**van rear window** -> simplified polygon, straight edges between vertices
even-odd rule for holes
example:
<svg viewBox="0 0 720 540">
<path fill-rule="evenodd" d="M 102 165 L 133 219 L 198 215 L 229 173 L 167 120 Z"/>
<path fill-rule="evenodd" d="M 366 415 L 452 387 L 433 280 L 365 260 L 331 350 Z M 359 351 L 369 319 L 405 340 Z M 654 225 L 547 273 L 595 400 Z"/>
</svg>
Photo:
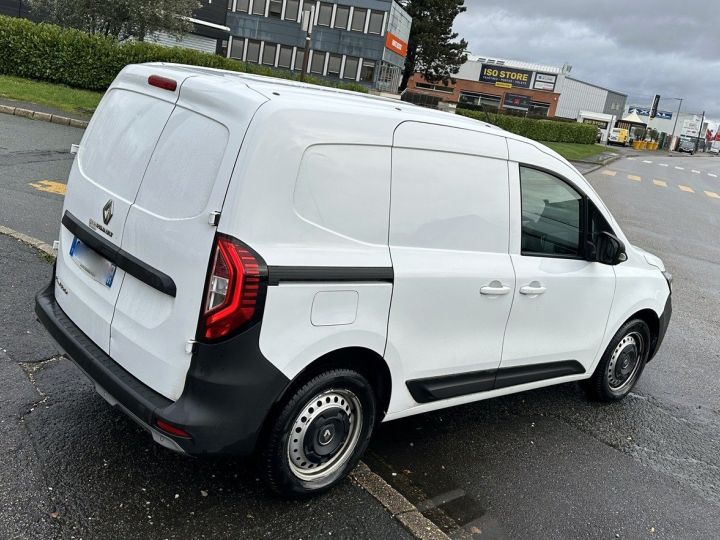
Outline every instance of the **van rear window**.
<svg viewBox="0 0 720 540">
<path fill-rule="evenodd" d="M 83 139 L 78 160 L 81 172 L 92 181 L 118 196 L 130 201 L 134 199 L 156 142 L 175 105 L 138 93 L 120 89 L 112 89 L 105 97 Z"/>
<path fill-rule="evenodd" d="M 179 107 L 172 114 L 158 142 L 147 169 L 136 202 L 138 206 L 163 217 L 174 219 L 195 217 L 205 209 L 213 188 L 228 142 L 228 131 L 221 123 Z"/>
</svg>

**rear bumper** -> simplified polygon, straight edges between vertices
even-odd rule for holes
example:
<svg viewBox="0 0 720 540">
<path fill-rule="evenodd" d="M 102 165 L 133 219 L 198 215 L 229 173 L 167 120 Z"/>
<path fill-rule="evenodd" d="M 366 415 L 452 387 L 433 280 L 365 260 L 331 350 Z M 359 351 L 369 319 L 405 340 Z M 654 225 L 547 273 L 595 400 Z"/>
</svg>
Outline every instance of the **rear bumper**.
<svg viewBox="0 0 720 540">
<path fill-rule="evenodd" d="M 253 452 L 266 417 L 289 384 L 289 380 L 261 355 L 259 348 L 260 323 L 224 342 L 212 345 L 197 344 L 181 397 L 174 402 L 157 393 L 125 370 L 86 336 L 62 310 L 55 299 L 54 286 L 53 282 L 36 296 L 36 314 L 60 348 L 88 377 L 94 384 L 96 389 L 110 404 L 124 412 L 150 433 L 156 442 L 175 451 L 192 455 L 217 454 L 248 455 Z M 178 437 L 160 430 L 155 424 L 159 418 L 189 433 L 191 437 Z"/>
</svg>

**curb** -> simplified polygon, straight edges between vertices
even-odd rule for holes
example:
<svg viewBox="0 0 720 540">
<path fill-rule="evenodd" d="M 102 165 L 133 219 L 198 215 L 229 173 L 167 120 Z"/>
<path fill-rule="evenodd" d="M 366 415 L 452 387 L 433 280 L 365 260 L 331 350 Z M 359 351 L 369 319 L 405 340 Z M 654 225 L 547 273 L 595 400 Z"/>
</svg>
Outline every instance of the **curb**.
<svg viewBox="0 0 720 540">
<path fill-rule="evenodd" d="M 371 495 L 396 519 L 414 536 L 420 540 L 449 540 L 449 538 L 438 526 L 423 515 L 416 506 L 411 503 L 402 495 L 369 468 L 366 464 L 361 461 L 351 474 L 350 478 Z"/>
<path fill-rule="evenodd" d="M 584 172 L 583 175 L 589 174 L 598 170 L 599 169 L 604 167 L 626 156 L 620 155 L 609 159 L 602 163 L 600 163 Z M 587 164 L 589 162 L 576 161 L 579 163 Z"/>
<path fill-rule="evenodd" d="M 0 226 L 0 234 L 13 238 L 23 243 L 32 247 L 55 260 L 55 255 L 52 246 L 40 240 L 24 234 L 4 226 Z"/>
<path fill-rule="evenodd" d="M 5 105 L 0 105 L 0 113 L 8 114 L 35 120 L 43 121 L 83 129 L 87 128 L 89 122 L 68 117 L 27 109 Z"/>
</svg>

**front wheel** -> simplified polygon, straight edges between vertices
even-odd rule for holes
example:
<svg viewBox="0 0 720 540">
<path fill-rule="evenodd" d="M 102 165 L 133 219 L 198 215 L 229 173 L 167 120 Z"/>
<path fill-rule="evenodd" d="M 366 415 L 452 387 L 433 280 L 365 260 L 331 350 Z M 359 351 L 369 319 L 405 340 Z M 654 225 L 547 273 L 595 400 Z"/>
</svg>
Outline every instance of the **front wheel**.
<svg viewBox="0 0 720 540">
<path fill-rule="evenodd" d="M 355 466 L 366 448 L 374 428 L 376 413 L 375 396 L 367 380 L 360 373 L 347 369 L 335 369 L 317 375 L 292 392 L 285 399 L 276 417 L 270 419 L 260 456 L 260 472 L 271 489 L 281 495 L 294 497 L 319 493 L 328 489 L 343 480 Z"/>
<path fill-rule="evenodd" d="M 590 397 L 605 402 L 621 400 L 629 394 L 639 378 L 643 370 L 649 354 L 650 332 L 648 325 L 643 320 L 635 319 L 628 322 L 618 331 L 610 342 L 597 367 L 592 377 L 587 381 L 586 386 Z"/>
</svg>

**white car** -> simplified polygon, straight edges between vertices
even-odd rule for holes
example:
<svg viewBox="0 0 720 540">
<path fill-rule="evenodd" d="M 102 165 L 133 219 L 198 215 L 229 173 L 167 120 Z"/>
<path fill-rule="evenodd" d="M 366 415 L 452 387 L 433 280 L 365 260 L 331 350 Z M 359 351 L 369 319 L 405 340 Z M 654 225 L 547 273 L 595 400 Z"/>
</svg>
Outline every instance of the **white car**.
<svg viewBox="0 0 720 540">
<path fill-rule="evenodd" d="M 85 373 L 105 399 L 145 428 L 159 444 L 186 454 L 257 454 L 264 479 L 280 494 L 299 495 L 321 491 L 341 481 L 357 462 L 378 422 L 560 383 L 583 380 L 593 398 L 609 401 L 626 397 L 663 340 L 671 313 L 670 278 L 659 259 L 631 245 L 592 187 L 568 162 L 542 145 L 480 122 L 381 98 L 267 78 L 178 65 L 146 64 L 125 67 L 108 90 L 84 135 L 69 178 L 53 282 L 36 299 L 36 313 L 60 347 Z"/>
</svg>

